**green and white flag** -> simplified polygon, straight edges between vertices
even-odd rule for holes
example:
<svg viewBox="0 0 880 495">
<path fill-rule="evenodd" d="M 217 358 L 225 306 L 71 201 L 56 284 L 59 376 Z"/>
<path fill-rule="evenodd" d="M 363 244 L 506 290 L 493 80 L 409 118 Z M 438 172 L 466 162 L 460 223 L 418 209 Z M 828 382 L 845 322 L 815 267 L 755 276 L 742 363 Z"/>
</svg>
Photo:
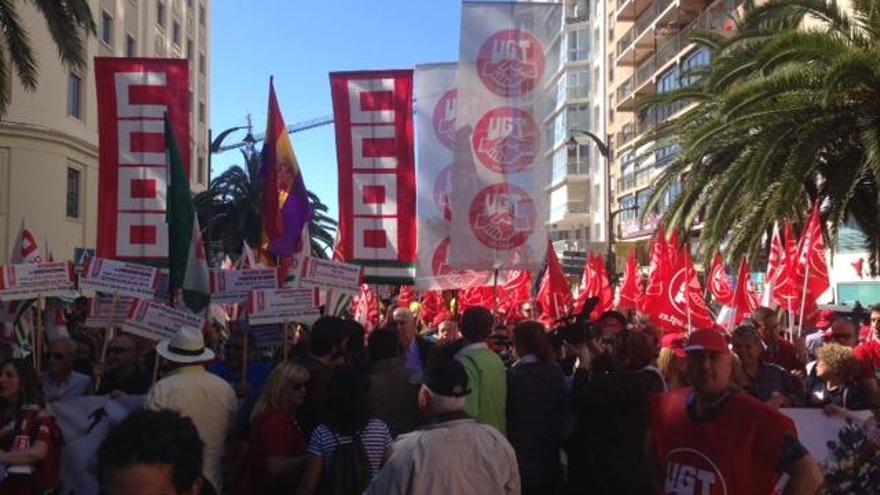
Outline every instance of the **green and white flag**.
<svg viewBox="0 0 880 495">
<path fill-rule="evenodd" d="M 196 313 L 200 313 L 210 303 L 210 290 L 207 260 L 189 184 L 174 133 L 166 115 L 165 124 L 165 135 L 168 170 L 168 179 L 166 216 L 169 232 L 169 254 L 170 288 L 175 301 L 181 297 L 187 308 Z"/>
</svg>

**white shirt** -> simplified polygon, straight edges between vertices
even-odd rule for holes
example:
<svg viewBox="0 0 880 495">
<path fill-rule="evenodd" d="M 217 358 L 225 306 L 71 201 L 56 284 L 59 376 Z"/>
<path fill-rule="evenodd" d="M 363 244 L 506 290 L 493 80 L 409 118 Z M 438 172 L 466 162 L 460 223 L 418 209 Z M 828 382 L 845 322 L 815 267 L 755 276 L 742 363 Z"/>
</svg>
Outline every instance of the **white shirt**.
<svg viewBox="0 0 880 495">
<path fill-rule="evenodd" d="M 84 395 L 90 383 L 90 378 L 86 375 L 72 371 L 64 382 L 55 382 L 47 371 L 42 377 L 42 384 L 45 396 L 48 402 L 69 400 Z"/>
<path fill-rule="evenodd" d="M 169 409 L 180 413 L 193 421 L 205 446 L 202 474 L 219 490 L 222 485 L 221 461 L 227 436 L 237 404 L 235 392 L 226 381 L 206 371 L 202 365 L 183 366 L 153 385 L 146 398 L 145 407 L 152 410 Z"/>
<path fill-rule="evenodd" d="M 477 423 L 469 418 L 448 421 L 427 426 L 417 431 L 400 436 L 392 446 L 390 458 L 366 491 L 366 495 L 408 495 L 441 493 L 452 494 L 520 495 L 520 476 L 514 450 L 505 437 L 492 426 Z"/>
</svg>

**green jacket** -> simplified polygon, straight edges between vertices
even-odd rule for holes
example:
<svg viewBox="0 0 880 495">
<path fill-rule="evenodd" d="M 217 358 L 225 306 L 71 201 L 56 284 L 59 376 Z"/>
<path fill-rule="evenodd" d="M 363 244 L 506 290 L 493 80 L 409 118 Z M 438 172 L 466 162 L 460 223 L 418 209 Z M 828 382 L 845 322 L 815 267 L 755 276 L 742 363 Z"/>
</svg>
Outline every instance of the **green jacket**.
<svg viewBox="0 0 880 495">
<path fill-rule="evenodd" d="M 506 370 L 500 358 L 484 344 L 472 344 L 461 350 L 456 357 L 463 365 L 467 373 L 470 391 L 464 411 L 475 420 L 492 426 L 499 430 L 502 434 L 506 434 L 506 411 L 507 385 Z"/>
</svg>

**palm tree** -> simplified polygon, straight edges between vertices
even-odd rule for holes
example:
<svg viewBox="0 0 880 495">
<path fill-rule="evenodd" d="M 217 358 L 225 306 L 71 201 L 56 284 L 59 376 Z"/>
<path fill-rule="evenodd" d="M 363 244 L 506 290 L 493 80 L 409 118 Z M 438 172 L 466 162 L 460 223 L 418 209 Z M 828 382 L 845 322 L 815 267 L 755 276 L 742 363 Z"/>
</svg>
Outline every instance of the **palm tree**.
<svg viewBox="0 0 880 495">
<path fill-rule="evenodd" d="M 240 253 L 243 241 L 247 241 L 250 246 L 258 246 L 260 242 L 262 219 L 261 212 L 262 198 L 262 186 L 259 174 L 260 156 L 251 146 L 241 151 L 245 166 L 232 166 L 210 182 L 209 188 L 195 196 L 194 200 L 201 224 L 206 232 L 211 232 L 211 241 L 220 241 L 223 251 L 227 253 Z M 333 247 L 337 221 L 327 216 L 328 208 L 317 195 L 308 190 L 309 199 L 313 210 L 313 216 L 309 224 L 312 256 L 327 258 Z"/>
<path fill-rule="evenodd" d="M 693 105 L 678 119 L 661 125 L 641 144 L 654 143 L 654 147 L 678 142 L 682 152 L 655 182 L 655 193 L 646 210 L 655 209 L 668 189 L 685 176 L 682 192 L 664 215 L 667 226 L 689 230 L 701 224 L 700 241 L 708 258 L 712 249 L 726 243 L 731 259 L 760 253 L 767 228 L 781 219 L 803 219 L 813 202 L 819 201 L 833 241 L 844 222 L 852 222 L 866 235 L 872 270 L 876 270 L 880 244 L 880 71 L 880 0 L 854 0 L 848 12 L 829 0 L 771 0 L 758 7 L 748 1 L 736 33 L 728 39 L 717 33 L 698 33 L 691 40 L 712 50 L 713 59 L 694 85 L 651 99 L 646 106 L 683 102 Z"/>
<path fill-rule="evenodd" d="M 0 38 L 0 116 L 5 114 L 10 99 L 9 73 L 14 69 L 25 90 L 32 91 L 36 89 L 38 78 L 38 64 L 30 43 L 30 37 L 22 24 L 16 0 L 0 0 L 0 30 L 3 34 Z M 95 34 L 96 30 L 88 0 L 29 0 L 39 11 L 45 19 L 50 33 L 58 49 L 60 61 L 69 67 L 81 69 L 87 65 L 87 56 L 85 42 L 87 31 Z M 10 67 L 4 55 L 8 53 L 12 63 Z"/>
</svg>

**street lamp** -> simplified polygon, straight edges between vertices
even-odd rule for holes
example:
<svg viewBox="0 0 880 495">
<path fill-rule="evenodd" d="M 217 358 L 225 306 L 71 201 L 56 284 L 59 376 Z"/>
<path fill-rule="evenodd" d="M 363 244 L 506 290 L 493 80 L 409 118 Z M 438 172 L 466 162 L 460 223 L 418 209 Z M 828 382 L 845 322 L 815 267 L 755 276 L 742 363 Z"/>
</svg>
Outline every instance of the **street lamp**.
<svg viewBox="0 0 880 495">
<path fill-rule="evenodd" d="M 604 172 L 605 190 L 605 214 L 606 236 L 606 269 L 611 276 L 617 273 L 615 258 L 613 250 L 613 235 L 611 207 L 610 182 L 610 168 L 613 157 L 613 150 L 611 149 L 610 136 L 606 136 L 604 140 L 592 133 L 584 130 L 576 129 L 569 129 L 571 135 L 566 144 L 567 151 L 576 151 L 578 148 L 578 142 L 575 135 L 582 135 L 588 137 L 596 146 L 599 152 L 605 160 L 606 168 Z"/>
</svg>

